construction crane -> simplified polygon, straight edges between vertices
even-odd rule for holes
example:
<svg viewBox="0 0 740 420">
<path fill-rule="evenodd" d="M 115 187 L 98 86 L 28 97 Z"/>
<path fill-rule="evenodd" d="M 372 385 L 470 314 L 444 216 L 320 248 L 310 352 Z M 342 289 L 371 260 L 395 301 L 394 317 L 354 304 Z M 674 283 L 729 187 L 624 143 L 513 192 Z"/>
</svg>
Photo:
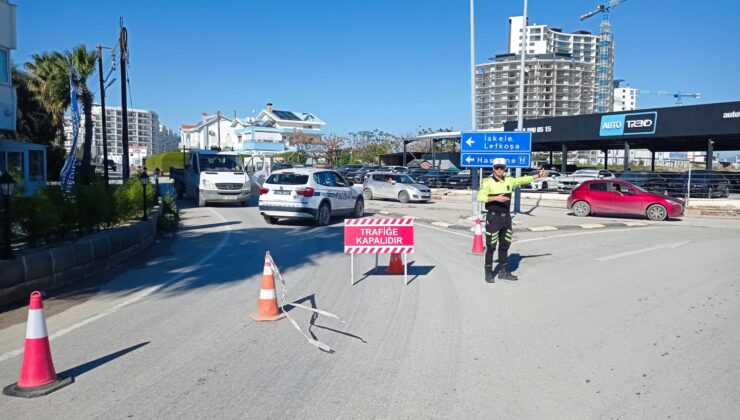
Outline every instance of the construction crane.
<svg viewBox="0 0 740 420">
<path fill-rule="evenodd" d="M 612 9 L 625 2 L 627 0 L 609 0 L 607 4 L 601 4 L 595 9 L 581 16 L 579 20 L 583 21 L 599 13 L 603 14 L 600 26 L 600 36 L 597 78 L 598 83 L 597 98 L 597 112 L 602 113 L 611 111 L 613 104 L 613 92 L 612 88 L 613 70 L 613 45 L 611 32 L 610 13 Z"/>
<path fill-rule="evenodd" d="M 637 93 L 642 95 L 649 94 L 660 95 L 673 96 L 676 100 L 676 106 L 682 106 L 683 104 L 682 98 L 686 97 L 698 99 L 702 97 L 700 92 L 692 93 L 684 93 L 680 91 L 671 92 L 663 90 L 653 92 L 649 90 L 638 90 Z"/>
</svg>

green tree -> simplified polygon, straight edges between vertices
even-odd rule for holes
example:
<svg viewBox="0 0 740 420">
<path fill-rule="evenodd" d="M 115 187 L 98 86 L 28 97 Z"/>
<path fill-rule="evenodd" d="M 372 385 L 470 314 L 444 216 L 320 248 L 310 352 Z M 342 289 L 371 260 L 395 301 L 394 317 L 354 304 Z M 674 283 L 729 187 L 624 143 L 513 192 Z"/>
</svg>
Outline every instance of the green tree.
<svg viewBox="0 0 740 420">
<path fill-rule="evenodd" d="M 32 54 L 32 61 L 25 64 L 25 68 L 28 73 L 27 86 L 47 112 L 51 115 L 51 122 L 54 128 L 57 139 L 61 139 L 63 134 L 64 114 L 70 102 L 69 87 L 69 70 L 65 57 L 57 52 L 39 54 Z"/>
</svg>

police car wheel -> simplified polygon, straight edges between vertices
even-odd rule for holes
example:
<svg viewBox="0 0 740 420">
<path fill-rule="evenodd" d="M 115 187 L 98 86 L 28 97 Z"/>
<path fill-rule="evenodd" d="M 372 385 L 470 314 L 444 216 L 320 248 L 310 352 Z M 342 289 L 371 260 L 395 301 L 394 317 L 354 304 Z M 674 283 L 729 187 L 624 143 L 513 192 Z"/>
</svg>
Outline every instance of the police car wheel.
<svg viewBox="0 0 740 420">
<path fill-rule="evenodd" d="M 355 203 L 352 214 L 353 219 L 354 218 L 359 218 L 363 216 L 364 214 L 364 202 L 362 199 L 358 198 Z"/>
<path fill-rule="evenodd" d="M 315 223 L 320 226 L 324 226 L 328 225 L 331 217 L 331 212 L 329 204 L 325 202 L 322 202 L 317 211 Z"/>
<path fill-rule="evenodd" d="M 275 217 L 264 215 L 263 217 L 266 223 L 273 225 L 277 223 L 278 219 Z"/>
</svg>

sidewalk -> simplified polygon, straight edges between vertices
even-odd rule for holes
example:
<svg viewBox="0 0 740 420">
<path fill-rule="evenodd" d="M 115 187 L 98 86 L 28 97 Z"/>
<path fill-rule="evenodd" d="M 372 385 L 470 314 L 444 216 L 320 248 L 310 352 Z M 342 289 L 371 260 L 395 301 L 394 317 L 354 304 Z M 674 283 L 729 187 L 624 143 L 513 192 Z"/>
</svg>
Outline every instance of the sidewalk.
<svg viewBox="0 0 740 420">
<path fill-rule="evenodd" d="M 582 218 L 574 216 L 566 208 L 567 194 L 522 192 L 521 213 L 513 214 L 514 232 L 534 232 L 563 230 L 635 227 L 666 223 L 652 221 L 637 217 L 620 217 L 598 216 Z M 403 204 L 395 201 L 373 200 L 366 202 L 366 208 L 378 216 L 397 217 L 412 217 L 420 222 L 446 228 L 468 231 L 474 231 L 476 218 L 473 214 L 470 190 L 437 190 L 433 195 L 433 203 L 413 203 Z M 710 207 L 707 200 L 692 200 L 686 217 L 726 215 L 736 215 L 740 206 L 737 201 L 712 199 Z M 711 214 L 717 207 L 722 214 Z M 484 212 L 479 216 L 482 222 L 486 216 Z M 722 209 L 719 202 L 728 207 Z"/>
</svg>

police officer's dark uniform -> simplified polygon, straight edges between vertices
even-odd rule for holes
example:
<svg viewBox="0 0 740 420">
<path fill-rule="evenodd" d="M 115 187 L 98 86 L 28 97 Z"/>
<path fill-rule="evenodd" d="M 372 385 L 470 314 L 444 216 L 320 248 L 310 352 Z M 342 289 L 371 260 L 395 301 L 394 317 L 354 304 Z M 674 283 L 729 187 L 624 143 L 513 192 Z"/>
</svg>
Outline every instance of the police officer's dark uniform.
<svg viewBox="0 0 740 420">
<path fill-rule="evenodd" d="M 513 189 L 517 186 L 529 184 L 535 179 L 547 175 L 547 170 L 533 176 L 523 176 L 518 178 L 510 177 L 504 175 L 506 160 L 498 157 L 494 162 L 494 172 L 490 178 L 486 178 L 483 182 L 477 196 L 477 201 L 484 203 L 487 211 L 485 227 L 486 241 L 486 250 L 484 262 L 485 274 L 485 281 L 491 283 L 495 282 L 492 270 L 493 255 L 497 242 L 499 247 L 499 262 L 500 270 L 498 275 L 500 279 L 515 281 L 519 278 L 513 275 L 507 268 L 508 251 L 512 238 L 512 221 L 510 213 L 510 205 Z"/>
</svg>

